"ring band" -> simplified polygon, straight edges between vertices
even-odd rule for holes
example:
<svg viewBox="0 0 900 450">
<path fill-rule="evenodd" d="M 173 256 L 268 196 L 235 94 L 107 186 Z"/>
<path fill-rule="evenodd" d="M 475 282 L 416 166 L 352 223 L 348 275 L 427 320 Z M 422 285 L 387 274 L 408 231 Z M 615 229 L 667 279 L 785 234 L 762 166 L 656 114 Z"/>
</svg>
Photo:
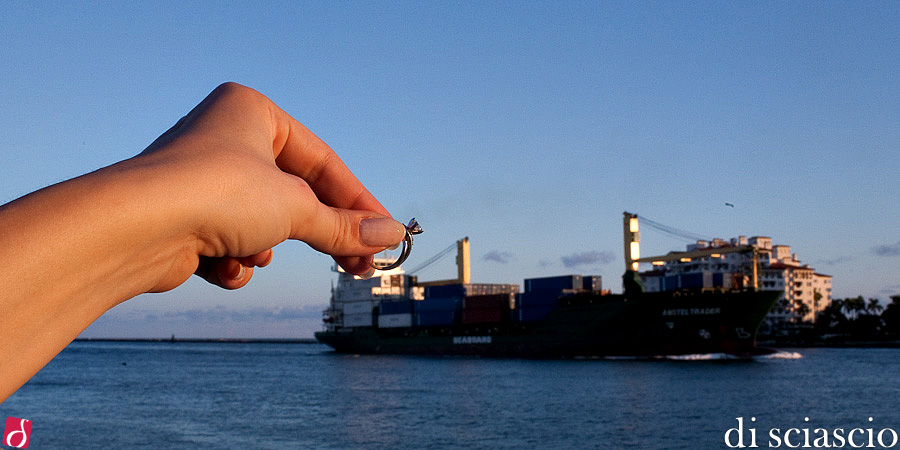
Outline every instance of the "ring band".
<svg viewBox="0 0 900 450">
<path fill-rule="evenodd" d="M 403 247 L 399 258 L 391 263 L 377 263 L 373 261 L 370 266 L 377 270 L 387 271 L 399 267 L 409 256 L 413 242 L 413 235 L 422 233 L 423 231 L 421 227 L 413 217 L 405 227 L 405 235 L 402 244 Z"/>
</svg>

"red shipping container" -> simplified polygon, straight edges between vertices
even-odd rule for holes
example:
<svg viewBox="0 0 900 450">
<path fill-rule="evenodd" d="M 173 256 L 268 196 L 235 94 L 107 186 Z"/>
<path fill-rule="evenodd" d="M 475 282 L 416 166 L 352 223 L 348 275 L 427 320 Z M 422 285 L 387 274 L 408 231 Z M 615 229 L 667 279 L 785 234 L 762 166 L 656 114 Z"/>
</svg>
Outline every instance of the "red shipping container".
<svg viewBox="0 0 900 450">
<path fill-rule="evenodd" d="M 465 297 L 463 308 L 468 310 L 469 309 L 510 309 L 511 305 L 514 305 L 515 294 L 505 293 L 504 294 L 484 295 Z"/>
<path fill-rule="evenodd" d="M 462 323 L 466 324 L 499 323 L 505 321 L 509 316 L 509 309 L 471 309 L 471 310 L 462 310 Z"/>
</svg>

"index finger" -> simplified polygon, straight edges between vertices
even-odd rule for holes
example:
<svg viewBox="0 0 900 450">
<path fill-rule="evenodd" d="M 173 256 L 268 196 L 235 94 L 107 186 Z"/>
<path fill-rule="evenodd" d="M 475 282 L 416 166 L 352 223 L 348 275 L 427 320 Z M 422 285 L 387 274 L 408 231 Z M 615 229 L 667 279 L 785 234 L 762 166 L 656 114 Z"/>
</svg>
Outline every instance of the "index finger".
<svg viewBox="0 0 900 450">
<path fill-rule="evenodd" d="M 275 136 L 273 147 L 276 164 L 283 170 L 304 179 L 323 203 L 333 207 L 360 210 L 366 210 L 389 216 L 388 210 L 370 193 L 333 150 L 317 136 L 277 106 L 272 104 L 273 112 L 272 116 L 275 121 Z"/>
</svg>

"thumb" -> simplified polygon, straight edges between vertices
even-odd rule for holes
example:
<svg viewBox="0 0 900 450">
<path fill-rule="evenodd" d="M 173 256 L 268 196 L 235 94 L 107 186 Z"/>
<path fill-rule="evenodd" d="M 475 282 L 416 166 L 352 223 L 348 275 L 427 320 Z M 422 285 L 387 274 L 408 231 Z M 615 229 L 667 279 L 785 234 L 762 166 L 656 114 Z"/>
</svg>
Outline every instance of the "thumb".
<svg viewBox="0 0 900 450">
<path fill-rule="evenodd" d="M 293 230 L 291 238 L 303 241 L 318 251 L 337 257 L 367 257 L 400 243 L 405 238 L 405 228 L 403 224 L 389 217 L 369 211 L 335 208 L 317 202 L 314 211 L 303 220 L 299 221 L 300 225 Z"/>
</svg>

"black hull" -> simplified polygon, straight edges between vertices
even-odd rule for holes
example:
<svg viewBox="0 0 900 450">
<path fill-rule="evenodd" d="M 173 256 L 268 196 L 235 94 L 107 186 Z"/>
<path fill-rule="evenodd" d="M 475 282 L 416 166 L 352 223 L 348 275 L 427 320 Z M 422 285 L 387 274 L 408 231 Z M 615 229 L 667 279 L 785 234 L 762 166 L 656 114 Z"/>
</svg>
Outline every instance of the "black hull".
<svg viewBox="0 0 900 450">
<path fill-rule="evenodd" d="M 750 356 L 769 352 L 756 347 L 756 331 L 781 293 L 773 291 L 747 292 L 688 293 L 680 292 L 644 293 L 632 296 L 583 294 L 561 299 L 558 307 L 541 322 L 528 324 L 510 322 L 476 326 L 387 328 L 364 327 L 344 328 L 316 333 L 316 338 L 339 352 L 361 354 L 469 355 L 501 357 L 559 358 L 621 356 L 649 356 L 723 353 L 740 356 Z"/>
</svg>

